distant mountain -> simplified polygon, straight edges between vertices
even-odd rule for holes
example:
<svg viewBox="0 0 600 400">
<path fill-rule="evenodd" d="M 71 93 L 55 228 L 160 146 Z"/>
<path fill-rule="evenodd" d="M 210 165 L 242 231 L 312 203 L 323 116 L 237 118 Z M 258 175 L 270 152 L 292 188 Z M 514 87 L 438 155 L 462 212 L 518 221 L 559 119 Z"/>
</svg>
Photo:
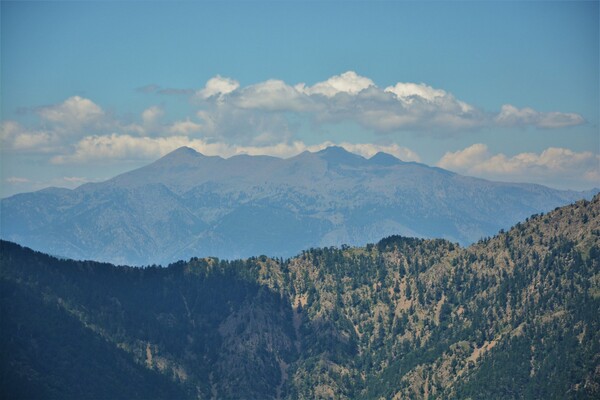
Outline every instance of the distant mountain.
<svg viewBox="0 0 600 400">
<path fill-rule="evenodd" d="M 315 153 L 305 152 L 289 159 L 261 156 L 208 157 L 184 146 L 151 164 L 101 183 L 88 183 L 74 190 L 51 188 L 32 193 L 20 194 L 1 200 L 1 237 L 51 254 L 78 259 L 87 259 L 139 265 L 170 262 L 195 256 L 215 256 L 229 259 L 260 254 L 287 257 L 309 247 L 340 245 L 362 245 L 393 234 L 430 238 L 440 237 L 466 245 L 506 228 L 528 216 L 592 196 L 592 192 L 559 191 L 538 185 L 493 182 L 462 176 L 442 169 L 411 162 L 404 162 L 388 154 L 378 153 L 369 160 L 338 147 L 331 147 Z"/>
<path fill-rule="evenodd" d="M 530 218 L 507 232 L 463 248 L 445 240 L 426 240 L 394 236 L 365 247 L 311 249 L 285 261 L 262 256 L 238 261 L 196 258 L 167 267 L 130 268 L 92 262 L 61 260 L 0 240 L 0 396 L 7 399 L 26 398 L 205 399 L 209 398 L 268 399 L 599 399 L 600 391 L 600 195 L 590 202 L 584 201 Z"/>
</svg>

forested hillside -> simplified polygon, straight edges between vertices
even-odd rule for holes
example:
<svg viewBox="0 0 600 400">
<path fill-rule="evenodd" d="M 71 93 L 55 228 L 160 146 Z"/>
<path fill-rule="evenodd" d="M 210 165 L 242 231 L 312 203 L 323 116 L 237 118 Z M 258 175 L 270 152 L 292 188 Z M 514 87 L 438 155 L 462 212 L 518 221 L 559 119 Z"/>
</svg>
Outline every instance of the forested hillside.
<svg viewBox="0 0 600 400">
<path fill-rule="evenodd" d="M 439 399 L 600 398 L 600 196 L 533 217 L 498 235 L 464 248 L 448 241 L 390 237 L 363 248 L 350 247 L 311 249 L 287 260 L 258 257 L 237 261 L 197 258 L 163 267 L 132 268 L 92 262 L 61 260 L 4 241 L 0 243 L 1 325 L 1 390 L 3 398 L 236 398 L 259 399 L 406 398 Z"/>
</svg>

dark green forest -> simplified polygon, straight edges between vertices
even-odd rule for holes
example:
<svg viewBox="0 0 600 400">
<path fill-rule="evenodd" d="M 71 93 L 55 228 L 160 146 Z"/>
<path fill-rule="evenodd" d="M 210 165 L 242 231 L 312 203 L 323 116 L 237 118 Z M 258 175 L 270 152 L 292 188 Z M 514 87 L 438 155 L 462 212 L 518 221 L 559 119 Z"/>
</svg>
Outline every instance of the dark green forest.
<svg viewBox="0 0 600 400">
<path fill-rule="evenodd" d="M 363 247 L 309 249 L 286 261 L 262 256 L 233 261 L 194 258 L 169 265 L 138 268 L 56 258 L 4 241 L 0 242 L 0 397 L 8 399 L 176 399 L 402 399 L 600 399 L 600 196 L 584 201 L 527 219 L 509 230 L 465 248 L 444 240 L 427 240 L 393 236 Z"/>
</svg>

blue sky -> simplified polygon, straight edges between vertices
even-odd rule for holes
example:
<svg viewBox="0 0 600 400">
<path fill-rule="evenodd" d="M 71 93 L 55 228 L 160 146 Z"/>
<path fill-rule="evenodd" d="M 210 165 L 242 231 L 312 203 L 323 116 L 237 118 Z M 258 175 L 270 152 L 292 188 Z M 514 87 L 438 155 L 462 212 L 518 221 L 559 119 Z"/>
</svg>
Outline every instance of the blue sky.
<svg viewBox="0 0 600 400">
<path fill-rule="evenodd" d="M 183 144 L 208 154 L 270 154 L 285 157 L 337 143 L 366 156 L 383 149 L 401 158 L 444 167 L 460 173 L 498 180 L 534 182 L 561 188 L 583 189 L 600 186 L 599 79 L 599 2 L 273 2 L 1 2 L 1 84 L 2 196 L 49 186 L 74 187 L 83 182 L 101 180 L 145 164 Z"/>
</svg>

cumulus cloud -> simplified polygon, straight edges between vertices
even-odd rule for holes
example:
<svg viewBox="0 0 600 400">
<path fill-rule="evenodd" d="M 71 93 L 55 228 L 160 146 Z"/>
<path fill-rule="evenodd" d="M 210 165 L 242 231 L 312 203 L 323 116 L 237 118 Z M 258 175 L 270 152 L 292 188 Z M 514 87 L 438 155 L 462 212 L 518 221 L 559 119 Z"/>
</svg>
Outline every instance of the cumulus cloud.
<svg viewBox="0 0 600 400">
<path fill-rule="evenodd" d="M 73 154 L 57 156 L 51 160 L 54 164 L 85 163 L 92 161 L 117 160 L 141 160 L 158 158 L 180 147 L 185 146 L 193 148 L 206 155 L 216 155 L 227 156 L 240 153 L 252 154 L 259 148 L 236 146 L 221 142 L 208 142 L 201 139 L 194 139 L 187 136 L 151 137 L 138 137 L 113 133 L 109 135 L 84 137 L 76 146 Z M 271 149 L 284 145 L 280 144 L 270 148 L 264 148 L 267 152 Z"/>
<path fill-rule="evenodd" d="M 539 112 L 527 107 L 520 109 L 509 104 L 502 106 L 500 113 L 495 117 L 495 121 L 498 125 L 511 127 L 516 126 L 532 126 L 549 129 L 580 125 L 586 122 L 581 115 L 573 113 L 551 112 Z"/>
<path fill-rule="evenodd" d="M 501 153 L 497 154 L 492 154 L 486 145 L 478 143 L 456 152 L 447 152 L 436 165 L 453 171 L 469 175 L 498 180 L 521 182 L 533 182 L 558 187 L 565 187 L 565 181 L 570 187 L 587 188 L 600 186 L 600 155 L 588 151 L 580 152 L 575 152 L 569 149 L 550 147 L 539 153 L 526 152 L 510 156 Z"/>
<path fill-rule="evenodd" d="M 387 133 L 407 131 L 418 131 L 437 134 L 450 133 L 496 126 L 520 128 L 530 126 L 545 128 L 561 128 L 583 124 L 585 120 L 579 114 L 555 112 L 547 113 L 536 111 L 530 108 L 518 109 L 507 104 L 497 113 L 482 110 L 456 97 L 447 91 L 422 83 L 400 82 L 382 89 L 369 78 L 360 75 L 352 70 L 311 85 L 287 83 L 281 80 L 273 79 L 243 87 L 235 80 L 218 76 L 212 78 L 198 94 L 203 119 L 216 120 L 244 118 L 251 131 L 253 122 L 258 120 L 265 126 L 265 117 L 276 119 L 282 116 L 289 121 L 291 113 L 294 118 L 303 118 L 315 124 L 347 122 L 352 121 L 375 133 Z M 213 131 L 224 137 L 233 134 L 219 123 Z M 253 110 L 252 116 L 238 112 L 241 110 Z M 261 113 L 266 113 L 259 118 L 255 116 Z"/>
<path fill-rule="evenodd" d="M 4 142 L 10 140 L 25 129 L 17 122 L 8 120 L 9 121 L 3 121 L 0 125 L 0 138 Z"/>
<path fill-rule="evenodd" d="M 577 113 L 551 112 L 542 112 L 529 108 L 519 108 L 506 104 L 498 111 L 485 111 L 456 97 L 444 89 L 430 86 L 425 83 L 401 82 L 381 88 L 371 79 L 351 70 L 310 85 L 306 83 L 290 83 L 275 78 L 242 87 L 236 79 L 219 75 L 208 80 L 202 89 L 194 91 L 193 103 L 198 107 L 195 114 L 202 122 L 179 122 L 161 125 L 163 135 L 198 134 L 202 137 L 231 141 L 240 141 L 242 145 L 263 144 L 268 140 L 289 141 L 303 124 L 317 129 L 323 124 L 354 123 L 373 133 L 392 134 L 406 131 L 437 135 L 451 134 L 493 127 L 516 128 L 533 127 L 549 129 L 564 128 L 584 124 L 584 118 Z M 61 104 L 44 109 L 41 115 L 56 120 L 69 120 L 73 109 L 90 109 L 82 113 L 81 119 L 85 120 L 102 114 L 102 110 L 89 100 L 75 96 Z M 162 116 L 159 109 L 151 108 L 144 112 L 143 119 L 147 131 L 151 121 L 158 121 Z M 137 89 L 144 92 L 160 93 L 166 90 L 154 84 Z M 191 93 L 192 89 L 175 89 L 178 94 Z M 112 125 L 109 131 L 125 131 L 123 127 Z M 156 132 L 160 128 L 155 124 L 152 129 Z M 139 125 L 130 124 L 140 132 Z"/>
<path fill-rule="evenodd" d="M 418 154 L 410 149 L 396 144 L 385 145 L 381 145 L 369 143 L 352 143 L 346 142 L 336 143 L 327 141 L 316 145 L 308 146 L 301 150 L 303 151 L 307 150 L 313 152 L 321 150 L 331 146 L 339 146 L 350 152 L 360 155 L 366 158 L 370 158 L 381 151 L 392 155 L 404 161 L 413 161 L 420 162 L 420 158 Z"/>
<path fill-rule="evenodd" d="M 391 154 L 405 161 L 420 161 L 420 157 L 412 150 L 395 144 L 381 145 L 366 143 L 360 144 L 343 142 L 338 144 L 328 141 L 313 145 L 308 145 L 301 141 L 286 142 L 264 145 L 238 145 L 222 142 L 211 142 L 186 136 L 154 137 L 139 137 L 127 135 L 112 134 L 100 136 L 90 136 L 83 139 L 76 145 L 73 154 L 56 156 L 51 161 L 56 164 L 85 163 L 92 161 L 121 160 L 149 160 L 158 158 L 182 146 L 193 148 L 203 154 L 227 157 L 239 154 L 258 155 L 268 155 L 285 158 L 294 156 L 304 151 L 315 152 L 334 145 L 339 145 L 349 151 L 368 158 L 381 151 Z"/>
<path fill-rule="evenodd" d="M 156 158 L 173 150 L 179 147 L 188 145 L 189 141 L 187 137 L 183 136 L 161 137 L 154 138 L 150 137 L 136 137 L 128 135 L 121 135 L 114 133 L 110 135 L 97 135 L 85 137 L 76 144 L 74 153 L 67 155 L 59 155 L 52 158 L 51 162 L 56 164 L 73 163 L 83 163 L 100 160 L 116 160 L 131 159 L 136 160 Z"/>
<path fill-rule="evenodd" d="M 213 128 L 210 134 L 222 137 L 240 136 L 240 132 L 228 128 L 228 124 L 237 129 L 238 124 L 222 123 L 211 125 L 210 121 L 244 121 L 248 131 L 255 131 L 256 125 L 271 126 L 267 119 L 276 120 L 276 125 L 286 131 L 290 128 L 289 122 L 300 118 L 317 125 L 352 121 L 375 133 L 399 132 L 404 130 L 434 132 L 452 132 L 477 128 L 485 125 L 489 119 L 484 113 L 443 90 L 433 88 L 424 84 L 400 83 L 381 90 L 371 79 L 349 71 L 310 86 L 303 83 L 292 85 L 281 80 L 273 79 L 243 87 L 229 78 L 215 77 L 208 81 L 205 88 L 200 91 L 200 109 L 197 115 L 209 122 L 204 126 Z M 244 110 L 253 112 L 248 114 Z"/>
<path fill-rule="evenodd" d="M 305 151 L 316 152 L 331 146 L 340 146 L 350 152 L 369 158 L 379 152 L 385 152 L 394 156 L 404 161 L 420 161 L 418 154 L 408 148 L 400 146 L 396 144 L 386 145 L 381 145 L 366 143 L 350 143 L 346 142 L 336 143 L 328 141 L 312 145 L 307 145 L 301 141 L 296 141 L 289 143 L 279 143 L 274 145 L 258 146 L 222 146 L 221 149 L 227 149 L 224 156 L 229 156 L 238 154 L 259 155 L 268 155 L 283 158 L 288 158 L 299 154 Z"/>
<path fill-rule="evenodd" d="M 473 129 L 482 127 L 486 124 L 487 116 L 481 111 L 463 102 L 456 99 L 451 95 L 443 91 L 432 89 L 428 92 L 414 91 L 404 88 L 400 90 L 396 84 L 393 91 L 388 87 L 383 93 L 390 97 L 386 98 L 380 93 L 361 93 L 359 97 L 361 101 L 366 95 L 370 95 L 370 101 L 363 100 L 369 105 L 365 107 L 360 104 L 360 112 L 356 114 L 358 120 L 362 125 L 380 132 L 388 132 L 410 130 L 447 133 Z"/>
<path fill-rule="evenodd" d="M 241 88 L 238 82 L 232 79 L 218 76 L 209 80 L 203 89 L 198 92 L 194 99 L 199 108 L 195 115 L 201 121 L 192 127 L 203 139 L 221 140 L 247 145 L 283 142 L 288 140 L 292 134 L 292 123 L 288 117 L 290 113 L 305 111 L 308 104 L 307 98 L 281 80 L 269 80 Z M 171 133 L 182 132 L 173 126 Z M 192 128 L 188 123 L 188 128 Z"/>
<path fill-rule="evenodd" d="M 374 82 L 370 79 L 359 75 L 353 71 L 347 71 L 347 72 L 331 77 L 325 81 L 317 83 L 312 86 L 308 86 L 304 83 L 296 84 L 295 88 L 298 92 L 309 95 L 322 95 L 326 97 L 333 97 L 339 93 L 356 94 L 371 86 L 375 86 Z"/>
<path fill-rule="evenodd" d="M 208 80 L 204 88 L 198 91 L 197 95 L 202 98 L 205 99 L 215 96 L 219 97 L 230 93 L 236 90 L 240 86 L 238 82 L 230 78 L 222 77 L 218 75 Z"/>
<path fill-rule="evenodd" d="M 293 141 L 302 127 L 318 130 L 325 124 L 329 125 L 354 123 L 371 133 L 393 134 L 407 131 L 438 135 L 497 126 L 519 128 L 531 126 L 549 129 L 570 127 L 586 122 L 580 114 L 556 112 L 540 112 L 530 108 L 521 109 L 505 104 L 499 112 L 484 111 L 456 97 L 445 90 L 422 83 L 401 82 L 381 88 L 372 80 L 353 71 L 347 71 L 311 85 L 304 83 L 295 84 L 276 79 L 271 79 L 243 87 L 235 79 L 218 75 L 208 80 L 202 89 L 195 91 L 188 89 L 177 89 L 178 94 L 194 92 L 192 104 L 197 109 L 193 114 L 176 121 L 169 121 L 164 109 L 158 106 L 150 106 L 141 114 L 139 122 L 123 122 L 89 99 L 73 96 L 58 104 L 39 108 L 37 112 L 45 129 L 22 129 L 20 134 L 12 135 L 11 147 L 23 149 L 47 148 L 49 143 L 73 144 L 82 137 L 102 136 L 111 131 L 121 135 L 158 136 L 194 136 L 205 140 L 233 142 L 246 146 L 260 146 Z M 137 89 L 144 93 L 160 93 L 166 90 L 154 84 Z"/>
<path fill-rule="evenodd" d="M 49 145 L 52 140 L 51 136 L 46 132 L 22 132 L 17 136 L 15 136 L 12 145 L 14 150 L 20 150 L 43 149 Z"/>
<path fill-rule="evenodd" d="M 297 148 L 307 148 L 296 144 L 288 144 L 280 143 L 268 146 L 240 146 L 222 142 L 208 142 L 202 139 L 196 139 L 185 136 L 151 137 L 140 137 L 128 135 L 119 135 L 114 133 L 109 135 L 85 137 L 76 144 L 73 152 L 69 154 L 56 156 L 51 159 L 52 164 L 80 164 L 124 160 L 151 160 L 156 159 L 180 147 L 185 146 L 192 148 L 206 155 L 217 155 L 226 157 L 237 154 L 258 154 L 285 155 Z"/>
<path fill-rule="evenodd" d="M 38 113 L 43 120 L 73 128 L 79 127 L 86 124 L 92 123 L 98 120 L 104 115 L 104 111 L 96 104 L 91 100 L 78 96 L 74 96 L 67 99 L 63 102 L 59 104 L 45 107 L 38 109 Z"/>
<path fill-rule="evenodd" d="M 304 111 L 307 109 L 308 99 L 291 86 L 280 80 L 269 80 L 264 82 L 249 86 L 240 91 L 238 96 L 233 97 L 233 104 L 238 107 L 246 109 L 256 109 L 268 111 Z"/>
<path fill-rule="evenodd" d="M 480 143 L 476 143 L 466 148 L 455 152 L 446 152 L 437 164 L 439 166 L 443 168 L 455 171 L 463 172 L 476 165 L 479 165 L 485 161 L 490 156 L 486 145 Z"/>
<path fill-rule="evenodd" d="M 202 130 L 202 125 L 194 122 L 192 122 L 189 117 L 184 120 L 175 122 L 168 127 L 168 133 L 175 135 L 190 135 L 194 133 L 198 132 Z"/>
<path fill-rule="evenodd" d="M 202 138 L 229 142 L 233 142 L 244 145 L 259 144 L 269 141 L 273 143 L 288 141 L 293 135 L 292 124 L 286 116 L 280 113 L 273 113 L 262 110 L 248 109 L 233 107 L 213 107 L 207 110 L 199 110 L 196 115 L 201 121 L 201 132 Z"/>
<path fill-rule="evenodd" d="M 164 114 L 164 110 L 158 106 L 151 106 L 143 111 L 142 114 L 142 118 L 144 125 L 150 126 L 154 126 L 158 121 Z"/>
<path fill-rule="evenodd" d="M 388 153 L 398 158 L 403 161 L 411 161 L 420 162 L 421 160 L 418 154 L 412 150 L 406 147 L 397 144 L 383 145 L 364 143 L 366 144 L 356 144 L 343 142 L 338 145 L 351 152 L 361 155 L 366 158 L 369 158 L 380 152 Z"/>
<path fill-rule="evenodd" d="M 400 101 L 410 104 L 415 100 L 420 98 L 426 101 L 433 102 L 448 95 L 444 90 L 436 89 L 422 83 L 421 84 L 411 83 L 404 83 L 400 82 L 395 85 L 385 88 L 385 92 L 393 93 Z"/>
<path fill-rule="evenodd" d="M 289 82 L 274 79 L 243 86 L 235 79 L 218 75 L 208 80 L 202 89 L 173 89 L 178 94 L 189 94 L 189 113 L 172 118 L 164 107 L 149 104 L 140 115 L 121 117 L 115 113 L 107 112 L 92 100 L 77 96 L 72 96 L 57 104 L 35 109 L 39 121 L 26 126 L 16 121 L 3 121 L 0 126 L 0 136 L 3 150 L 49 154 L 54 163 L 84 162 L 103 159 L 112 160 L 129 159 L 150 160 L 185 145 L 206 153 L 225 156 L 240 153 L 286 156 L 327 145 L 324 137 L 318 145 L 308 146 L 301 140 L 310 131 L 340 130 L 347 126 L 369 134 L 388 135 L 377 140 L 391 142 L 394 136 L 407 132 L 419 132 L 423 135 L 458 134 L 463 131 L 497 127 L 520 129 L 531 126 L 548 129 L 566 128 L 585 123 L 581 114 L 537 111 L 531 108 L 519 108 L 506 104 L 498 111 L 485 111 L 456 97 L 448 91 L 422 83 L 400 82 L 381 88 L 372 80 L 353 71 L 348 71 L 313 84 Z M 511 157 L 490 154 L 485 145 L 475 145 L 470 148 L 444 155 L 439 164 L 448 168 L 482 176 L 510 176 L 511 170 L 560 171 L 545 158 L 577 160 L 577 153 L 560 155 L 554 150 L 535 155 L 525 153 Z M 353 144 L 341 138 L 336 144 L 366 157 L 382 150 L 407 161 L 418 161 L 420 157 L 409 149 L 396 145 Z M 154 84 L 136 89 L 142 93 L 159 94 L 169 89 Z M 584 168 L 580 175 L 589 181 L 597 176 L 597 169 Z M 585 155 L 578 165 L 589 162 L 589 155 Z"/>
<path fill-rule="evenodd" d="M 47 152 L 52 151 L 54 145 L 57 141 L 56 135 L 51 132 L 43 130 L 29 130 L 17 122 L 8 120 L 10 121 L 3 121 L 0 125 L 0 138 L 2 142 L 2 150 L 28 151 Z"/>
</svg>

